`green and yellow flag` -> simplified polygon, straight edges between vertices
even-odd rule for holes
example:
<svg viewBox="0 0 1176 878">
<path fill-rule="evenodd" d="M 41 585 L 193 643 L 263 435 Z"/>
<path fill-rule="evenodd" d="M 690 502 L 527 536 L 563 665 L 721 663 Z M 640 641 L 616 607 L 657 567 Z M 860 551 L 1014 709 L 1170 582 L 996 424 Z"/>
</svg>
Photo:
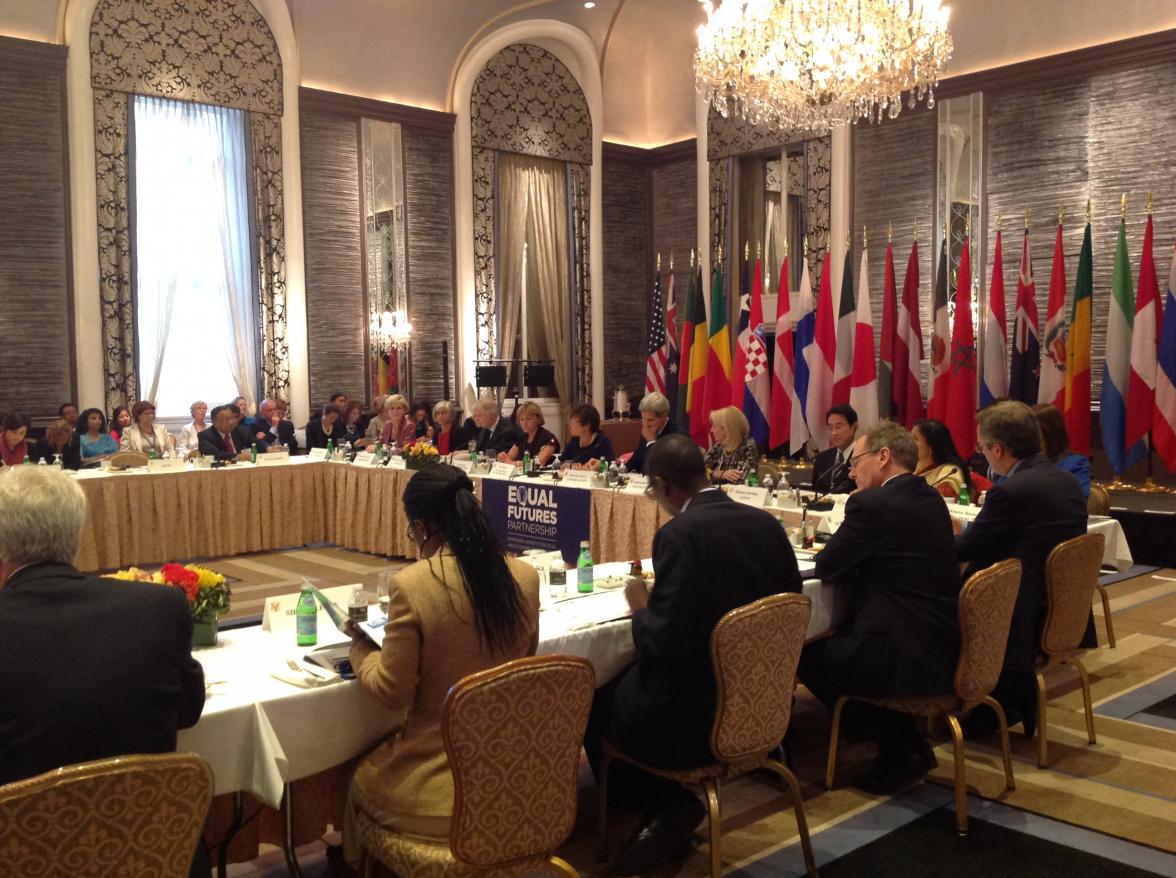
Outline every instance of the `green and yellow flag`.
<svg viewBox="0 0 1176 878">
<path fill-rule="evenodd" d="M 1085 228 L 1083 243 L 1080 255 L 1067 346 L 1067 356 L 1065 378 L 1064 415 L 1070 446 L 1075 453 L 1090 455 L 1091 423 L 1091 340 L 1093 277 L 1091 227 L 1089 221 Z"/>
</svg>

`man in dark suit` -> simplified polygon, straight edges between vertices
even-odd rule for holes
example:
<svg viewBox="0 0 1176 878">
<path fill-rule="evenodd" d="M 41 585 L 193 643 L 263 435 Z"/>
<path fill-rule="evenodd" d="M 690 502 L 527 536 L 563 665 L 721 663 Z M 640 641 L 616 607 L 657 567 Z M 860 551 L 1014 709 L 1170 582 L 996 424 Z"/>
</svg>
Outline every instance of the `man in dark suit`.
<svg viewBox="0 0 1176 878">
<path fill-rule="evenodd" d="M 1059 543 L 1086 533 L 1086 504 L 1076 478 L 1056 466 L 1041 453 L 1041 434 L 1033 409 L 1021 402 L 1003 401 L 981 410 L 977 420 L 979 445 L 992 471 L 1002 477 L 987 493 L 981 512 L 969 528 L 955 537 L 959 560 L 968 563 L 964 578 L 1001 560 L 1016 558 L 1022 562 L 1021 580 L 1007 644 L 1004 667 L 994 695 L 1005 709 L 1010 726 L 1021 721 L 1028 736 L 1035 731 L 1035 690 L 1034 669 L 1047 607 L 1045 564 L 1049 554 Z M 987 708 L 977 708 L 966 727 L 970 735 L 983 735 L 996 727 L 995 713 Z M 1092 616 L 1082 645 L 1096 646 Z"/>
<path fill-rule="evenodd" d="M 226 461 L 238 459 L 247 460 L 250 454 L 249 434 L 233 427 L 235 418 L 231 404 L 214 407 L 211 413 L 213 425 L 198 433 L 199 450 L 201 455 L 214 455 L 218 461 Z"/>
<path fill-rule="evenodd" d="M 321 417 L 312 419 L 306 426 L 306 441 L 308 449 L 319 448 L 326 448 L 329 439 L 337 449 L 346 439 L 346 428 L 339 422 L 340 410 L 333 402 L 322 406 Z"/>
<path fill-rule="evenodd" d="M 686 435 L 687 431 L 678 426 L 669 416 L 670 408 L 668 399 L 662 394 L 656 391 L 645 395 L 639 405 L 642 423 L 641 437 L 627 465 L 631 472 L 642 474 L 646 473 L 646 461 L 649 450 L 656 441 L 664 436 L 673 435 Z"/>
<path fill-rule="evenodd" d="M 278 442 L 283 445 L 293 454 L 299 450 L 299 445 L 296 437 L 294 424 L 287 418 L 288 404 L 282 399 L 274 399 L 276 425 L 271 424 L 271 432 L 275 432 Z"/>
<path fill-rule="evenodd" d="M 812 476 L 812 489 L 819 494 L 841 494 L 853 492 L 855 484 L 850 472 L 849 459 L 852 453 L 858 422 L 856 411 L 846 403 L 832 407 L 826 414 L 826 426 L 830 437 L 831 447 L 819 453 L 814 461 Z"/>
<path fill-rule="evenodd" d="M 124 754 L 174 752 L 177 730 L 195 725 L 204 706 L 203 670 L 191 655 L 192 621 L 183 590 L 151 584 L 102 579 L 78 573 L 70 563 L 78 550 L 85 514 L 85 496 L 74 480 L 50 467 L 20 467 L 0 480 L 0 562 L 0 706 L 0 785 L 70 764 Z"/>
<path fill-rule="evenodd" d="M 521 432 L 511 420 L 501 417 L 499 406 L 494 398 L 484 397 L 477 400 L 473 410 L 473 420 L 478 429 L 474 437 L 476 444 L 475 450 L 495 460 L 499 453 L 506 452 L 515 445 Z"/>
<path fill-rule="evenodd" d="M 850 463 L 859 489 L 846 502 L 844 521 L 816 559 L 816 575 L 823 580 L 844 584 L 852 593 L 852 614 L 835 635 L 805 646 L 798 671 L 799 678 L 831 711 L 840 694 L 871 696 L 913 696 L 951 693 L 959 649 L 957 603 L 960 584 L 950 517 L 942 497 L 914 472 L 919 458 L 915 438 L 899 425 L 884 420 L 856 441 Z M 936 760 L 909 716 L 853 702 L 845 708 L 846 735 L 873 738 L 880 749 L 877 763 L 853 782 L 871 793 L 887 793 L 927 773 Z"/>
<path fill-rule="evenodd" d="M 801 591 L 801 581 L 793 550 L 778 522 L 766 512 L 735 502 L 709 484 L 702 452 L 688 436 L 672 435 L 656 441 L 647 458 L 650 492 L 673 518 L 656 533 L 653 546 L 655 584 L 651 593 L 641 580 L 631 580 L 625 592 L 633 611 L 632 628 L 637 656 L 634 665 L 596 692 L 585 743 L 594 766 L 599 764 L 601 738 L 605 738 L 633 757 L 660 768 L 691 768 L 714 762 L 709 742 L 716 702 L 709 638 L 715 625 L 726 612 L 772 594 Z M 706 813 L 692 792 L 673 782 L 615 765 L 610 772 L 610 788 L 627 791 L 647 808 L 642 828 L 613 864 L 616 874 L 638 874 L 689 850 L 691 835 Z"/>
<path fill-rule="evenodd" d="M 282 422 L 277 413 L 277 406 L 274 400 L 266 399 L 259 404 L 257 414 L 245 419 L 242 426 L 247 430 L 251 443 L 257 443 L 259 451 L 267 451 L 270 445 L 281 443 L 277 432 Z"/>
</svg>

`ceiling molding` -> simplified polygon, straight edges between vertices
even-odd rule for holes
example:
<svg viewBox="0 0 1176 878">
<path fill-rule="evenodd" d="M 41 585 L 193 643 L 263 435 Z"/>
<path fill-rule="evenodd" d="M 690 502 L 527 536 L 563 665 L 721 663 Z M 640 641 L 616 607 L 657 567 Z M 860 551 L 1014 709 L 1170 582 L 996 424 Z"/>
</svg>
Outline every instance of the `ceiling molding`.
<svg viewBox="0 0 1176 878">
<path fill-rule="evenodd" d="M 299 91 L 299 110 L 313 110 L 398 123 L 411 128 L 437 131 L 452 135 L 456 120 L 456 115 L 440 111 L 300 86 Z"/>
<path fill-rule="evenodd" d="M 684 160 L 696 161 L 697 142 L 695 138 L 685 140 L 653 148 L 646 148 L 611 142 L 602 142 L 602 161 L 615 160 L 637 162 L 652 168 Z"/>
</svg>

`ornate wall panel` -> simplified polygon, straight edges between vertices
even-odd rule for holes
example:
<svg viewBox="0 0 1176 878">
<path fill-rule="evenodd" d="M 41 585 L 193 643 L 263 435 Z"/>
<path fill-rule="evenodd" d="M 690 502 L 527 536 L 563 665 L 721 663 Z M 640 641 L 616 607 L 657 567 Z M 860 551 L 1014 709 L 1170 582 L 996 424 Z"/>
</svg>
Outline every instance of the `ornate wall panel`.
<svg viewBox="0 0 1176 878">
<path fill-rule="evenodd" d="M 219 0 L 214 4 L 203 0 L 105 0 L 97 6 L 92 21 L 90 43 L 93 87 L 112 91 L 143 94 L 223 106 L 276 115 L 282 115 L 282 65 L 272 33 L 263 17 L 248 0 Z"/>
<path fill-rule="evenodd" d="M 653 258 L 650 248 L 650 171 L 642 157 L 631 157 L 606 154 L 602 161 L 602 207 L 605 293 L 604 312 L 607 316 L 604 327 L 605 385 L 609 400 L 616 385 L 623 384 L 632 398 L 639 398 L 643 388 L 651 302 Z M 663 254 L 663 269 L 668 269 L 668 252 Z"/>
<path fill-rule="evenodd" d="M 722 248 L 725 263 L 729 256 L 728 225 L 730 207 L 731 159 L 709 161 L 709 221 L 710 231 L 709 242 L 712 273 L 720 248 Z M 709 292 L 711 282 L 709 277 L 703 280 Z"/>
<path fill-rule="evenodd" d="M 495 204 L 496 154 L 493 150 L 474 147 L 473 152 L 473 198 L 475 295 L 477 358 L 490 359 L 495 357 L 497 337 L 496 328 Z"/>
<path fill-rule="evenodd" d="M 736 116 L 724 118 L 712 108 L 708 111 L 708 127 L 707 156 L 709 161 L 782 148 L 787 145 L 812 138 L 812 133 L 801 130 L 784 130 L 751 126 Z"/>
<path fill-rule="evenodd" d="M 831 138 L 825 137 L 805 141 L 805 222 L 809 243 L 809 268 L 814 290 L 818 288 L 826 253 L 829 247 L 831 185 Z"/>
<path fill-rule="evenodd" d="M 1030 209 L 1030 235 L 1040 320 L 1044 316 L 1059 206 L 1066 208 L 1063 244 L 1066 258 L 1068 320 L 1082 239 L 1087 195 L 1091 196 L 1094 276 L 1092 351 L 1092 399 L 1099 399 L 1121 193 L 1128 193 L 1127 237 L 1133 287 L 1137 288 L 1148 191 L 1154 192 L 1154 249 L 1162 296 L 1176 232 L 1176 156 L 1171 147 L 1171 132 L 1176 129 L 1176 104 L 1156 97 L 1176 91 L 1176 60 L 1136 68 L 1046 81 L 1020 88 L 986 93 L 987 127 L 987 254 L 983 286 L 986 291 L 991 276 L 991 252 L 997 214 L 1003 214 L 1006 300 L 1011 326 L 1025 207 Z"/>
<path fill-rule="evenodd" d="M 40 420 L 56 417 L 59 404 L 75 396 L 74 359 L 66 157 L 65 97 L 65 48 L 0 38 L 0 203 L 0 336 L 0 372 L 8 378 L 0 387 L 0 411 L 18 411 Z"/>
<path fill-rule="evenodd" d="M 106 408 L 132 401 L 137 396 L 133 290 L 127 177 L 129 95 L 139 94 L 227 106 L 249 111 L 258 266 L 262 388 L 265 395 L 287 396 L 289 379 L 287 344 L 281 158 L 282 69 L 280 55 L 267 23 L 248 0 L 224 0 L 214 5 L 191 0 L 100 0 L 91 21 L 90 45 L 95 124 L 100 287 L 101 285 Z"/>
<path fill-rule="evenodd" d="M 887 224 L 893 223 L 894 233 L 893 252 L 897 296 L 901 295 L 915 224 L 918 223 L 920 296 L 920 319 L 925 339 L 930 325 L 935 248 L 931 220 L 934 213 L 937 122 L 936 112 L 921 109 L 904 110 L 897 120 L 885 121 L 880 125 L 860 124 L 854 128 L 853 170 L 854 198 L 854 270 L 856 279 L 860 263 L 862 226 L 868 227 L 872 315 L 876 338 L 880 334 Z"/>
<path fill-rule="evenodd" d="M 406 197 L 409 317 L 414 328 L 410 367 L 413 396 L 433 402 L 442 398 L 446 381 L 442 368 L 442 341 L 448 341 L 449 361 L 448 384 L 451 396 L 455 396 L 454 383 L 455 344 L 453 251 L 454 241 L 452 135 L 404 127 L 403 133 Z"/>
<path fill-rule="evenodd" d="M 303 215 L 305 247 L 306 301 L 310 399 L 312 412 L 327 401 L 332 392 L 341 391 L 354 398 L 366 398 L 366 374 L 368 309 L 364 290 L 360 220 L 359 163 L 359 144 L 356 119 L 345 116 L 304 109 L 300 113 Z"/>
<path fill-rule="evenodd" d="M 550 53 L 534 45 L 514 44 L 503 49 L 490 60 L 474 82 L 471 104 L 473 146 L 584 164 L 592 164 L 592 125 L 590 111 L 582 90 L 566 66 Z"/>
<path fill-rule="evenodd" d="M 571 163 L 569 167 L 571 198 L 572 245 L 574 251 L 572 263 L 573 283 L 573 335 L 577 342 L 572 356 L 575 378 L 574 393 L 577 400 L 590 400 L 592 395 L 593 359 L 590 254 L 590 169 L 587 165 Z"/>
</svg>

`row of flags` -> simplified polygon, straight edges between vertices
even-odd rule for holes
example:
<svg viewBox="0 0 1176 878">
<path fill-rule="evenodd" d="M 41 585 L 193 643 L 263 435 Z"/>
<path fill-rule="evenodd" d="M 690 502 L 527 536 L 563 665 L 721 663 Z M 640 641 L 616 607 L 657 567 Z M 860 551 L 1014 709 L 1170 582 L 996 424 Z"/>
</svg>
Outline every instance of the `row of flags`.
<svg viewBox="0 0 1176 878">
<path fill-rule="evenodd" d="M 787 293 L 778 296 L 771 356 L 764 330 L 764 263 L 744 261 L 740 281 L 740 314 L 732 357 L 722 265 L 714 267 L 708 322 L 700 267 L 692 267 L 680 332 L 671 271 L 667 276 L 664 304 L 661 271 L 656 274 L 645 389 L 667 394 L 676 419 L 701 446 L 709 445 L 710 412 L 733 404 L 747 415 L 751 435 L 763 448 L 798 453 L 806 442 L 819 451 L 828 445 L 824 414 L 835 404 L 850 403 L 865 426 L 887 416 L 909 427 L 924 416 L 945 422 L 958 451 L 967 458 L 976 446 L 976 411 L 1000 398 L 1055 405 L 1062 411 L 1073 452 L 1090 454 L 1093 257 L 1090 222 L 1085 227 L 1069 319 L 1065 308 L 1067 287 L 1062 224 L 1058 224 L 1043 327 L 1039 323 L 1027 228 L 1023 239 L 1011 338 L 1006 323 L 1002 233 L 997 231 L 987 309 L 980 322 L 984 343 L 984 362 L 977 363 L 977 342 L 971 306 L 971 234 L 965 237 L 955 287 L 954 311 L 950 309 L 946 247 L 941 247 L 935 278 L 929 351 L 925 349 L 919 314 L 919 243 L 913 241 L 900 294 L 896 284 L 892 245 L 887 243 L 883 273 L 882 318 L 879 346 L 875 351 L 867 250 L 862 250 L 855 292 L 851 256 L 847 252 L 838 302 L 834 304 L 828 251 L 814 302 L 807 259 L 802 260 L 802 273 L 795 311 Z M 1121 220 L 1115 254 L 1100 407 L 1103 444 L 1116 474 L 1145 458 L 1149 440 L 1169 470 L 1176 473 L 1176 250 L 1174 246 L 1165 307 L 1161 303 L 1153 252 L 1153 222 L 1149 213 L 1138 275 L 1138 293 L 1133 289 L 1125 222 Z M 920 364 L 926 355 L 931 363 L 929 393 L 925 407 Z M 784 258 L 777 290 L 789 289 L 788 257 Z"/>
</svg>

